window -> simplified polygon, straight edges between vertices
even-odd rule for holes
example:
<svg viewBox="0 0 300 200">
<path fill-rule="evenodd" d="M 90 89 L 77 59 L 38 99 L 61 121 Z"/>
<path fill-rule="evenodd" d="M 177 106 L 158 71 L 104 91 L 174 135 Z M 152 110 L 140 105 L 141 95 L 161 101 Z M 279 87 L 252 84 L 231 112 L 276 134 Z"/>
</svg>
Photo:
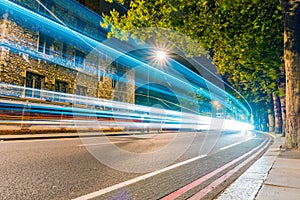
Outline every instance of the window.
<svg viewBox="0 0 300 200">
<path fill-rule="evenodd" d="M 98 81 L 102 82 L 104 79 L 103 75 L 104 77 L 104 75 L 102 70 L 98 70 Z"/>
<path fill-rule="evenodd" d="M 79 95 L 86 96 L 87 92 L 87 87 L 82 86 L 78 85 L 76 87 L 76 95 Z"/>
<path fill-rule="evenodd" d="M 115 80 L 115 76 L 112 80 L 112 88 L 115 88 L 116 86 L 117 81 Z"/>
<path fill-rule="evenodd" d="M 67 57 L 67 44 L 63 43 L 62 52 L 62 57 L 65 58 Z"/>
<path fill-rule="evenodd" d="M 43 35 L 40 35 L 39 40 L 38 51 L 42 53 L 44 53 L 48 55 L 52 54 L 51 53 L 51 49 L 53 44 L 53 39 L 50 38 Z"/>
<path fill-rule="evenodd" d="M 75 65 L 78 66 L 82 66 L 84 62 L 85 56 L 86 55 L 82 52 L 77 50 L 75 50 Z"/>
<path fill-rule="evenodd" d="M 117 82 L 120 78 L 122 75 L 121 73 L 117 72 L 110 72 L 112 73 L 116 73 L 112 75 L 112 88 L 116 88 L 118 82 Z"/>
<path fill-rule="evenodd" d="M 66 82 L 61 81 L 57 80 L 55 82 L 55 91 L 58 92 L 64 93 L 68 93 L 68 83 Z"/>
<path fill-rule="evenodd" d="M 40 91 L 38 90 L 42 89 L 43 85 L 44 85 L 44 81 L 45 77 L 40 75 L 28 72 L 26 72 L 26 76 L 25 83 L 26 88 L 33 88 L 31 89 L 26 89 L 25 94 L 26 97 L 31 97 L 40 98 Z M 31 90 L 33 89 L 39 89 L 37 90 Z"/>
</svg>

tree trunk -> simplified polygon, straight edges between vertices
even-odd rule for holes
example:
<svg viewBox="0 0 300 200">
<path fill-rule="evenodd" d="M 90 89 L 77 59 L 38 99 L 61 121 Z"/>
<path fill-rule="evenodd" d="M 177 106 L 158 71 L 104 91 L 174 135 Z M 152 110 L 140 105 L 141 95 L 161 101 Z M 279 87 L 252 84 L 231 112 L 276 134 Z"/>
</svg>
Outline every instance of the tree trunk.
<svg viewBox="0 0 300 200">
<path fill-rule="evenodd" d="M 280 100 L 278 96 L 279 95 L 277 95 L 273 93 L 274 110 L 275 122 L 275 133 L 282 133 L 282 120 L 281 107 Z"/>
<path fill-rule="evenodd" d="M 260 119 L 261 131 L 268 132 L 268 115 L 266 111 L 265 112 L 261 112 L 260 115 L 261 121 Z"/>
<path fill-rule="evenodd" d="M 285 136 L 286 128 L 286 100 L 285 96 L 281 96 L 280 99 L 281 107 L 282 123 L 282 136 Z"/>
<path fill-rule="evenodd" d="M 268 122 L 269 132 L 274 132 L 275 119 L 274 118 L 274 108 L 272 96 L 271 94 L 267 95 L 270 97 L 270 104 L 268 110 L 267 109 L 268 115 Z"/>
<path fill-rule="evenodd" d="M 254 114 L 253 112 L 254 116 L 253 118 L 254 122 L 254 126 L 255 130 L 260 130 L 260 128 L 259 123 L 260 125 L 260 119 L 258 114 L 258 110 L 256 109 L 254 109 Z"/>
<path fill-rule="evenodd" d="M 285 96 L 286 91 L 285 76 L 285 71 L 284 66 L 283 64 L 280 68 L 280 72 L 279 87 L 279 95 L 281 108 L 282 124 L 282 135 L 285 136 L 286 122 L 286 94 Z"/>
<path fill-rule="evenodd" d="M 287 116 L 286 125 L 286 144 L 288 148 L 300 148 L 299 142 L 300 140 L 300 56 L 300 5 L 300 1 L 296 0 L 282 0 L 281 3 L 282 3 L 284 24 L 284 55 L 286 78 L 286 112 Z"/>
</svg>

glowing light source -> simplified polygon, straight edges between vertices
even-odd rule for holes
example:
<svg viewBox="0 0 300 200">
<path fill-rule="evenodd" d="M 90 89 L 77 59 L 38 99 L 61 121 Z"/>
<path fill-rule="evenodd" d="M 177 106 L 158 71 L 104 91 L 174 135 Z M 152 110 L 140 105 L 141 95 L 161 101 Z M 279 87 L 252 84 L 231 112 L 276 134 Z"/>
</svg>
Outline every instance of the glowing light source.
<svg viewBox="0 0 300 200">
<path fill-rule="evenodd" d="M 164 51 L 160 50 L 156 52 L 156 58 L 159 60 L 165 60 L 167 57 L 167 53 Z"/>
<path fill-rule="evenodd" d="M 155 65 L 153 66 L 158 65 L 161 69 L 162 65 L 168 65 L 169 63 L 169 57 L 166 49 L 168 49 L 169 48 L 161 47 L 156 47 L 150 51 L 150 54 L 146 60 L 148 60 L 150 65 L 154 65 L 153 64 Z"/>
</svg>

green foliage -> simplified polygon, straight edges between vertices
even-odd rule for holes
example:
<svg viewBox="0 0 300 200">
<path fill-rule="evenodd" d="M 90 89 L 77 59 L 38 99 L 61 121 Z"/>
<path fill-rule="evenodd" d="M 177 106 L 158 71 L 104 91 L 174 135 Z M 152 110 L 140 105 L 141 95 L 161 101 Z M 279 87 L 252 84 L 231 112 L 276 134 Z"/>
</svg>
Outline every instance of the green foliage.
<svg viewBox="0 0 300 200">
<path fill-rule="evenodd" d="M 123 0 L 117 0 L 118 3 L 123 4 L 126 2 Z M 113 3 L 115 1 L 113 0 L 105 0 L 106 2 Z"/>
<path fill-rule="evenodd" d="M 110 16 L 104 16 L 104 22 L 102 26 L 111 28 L 109 35 L 115 37 L 125 40 L 129 35 L 124 32 L 130 31 L 131 36 L 142 40 L 146 40 L 153 35 L 153 33 L 140 31 L 131 31 L 139 28 L 152 27 L 159 27 L 174 30 L 184 34 L 189 37 L 183 38 L 172 38 L 166 33 L 163 37 L 168 38 L 184 51 L 191 55 L 198 56 L 200 47 L 204 47 L 206 50 L 213 49 L 214 55 L 214 61 L 220 72 L 227 80 L 231 84 L 250 100 L 254 102 L 265 101 L 266 94 L 277 91 L 277 85 L 279 78 L 279 69 L 282 64 L 283 50 L 283 24 L 281 8 L 278 0 L 268 0 L 264 1 L 254 0 L 159 0 L 132 0 L 130 4 L 130 8 L 125 16 L 120 16 L 116 10 L 111 11 Z M 199 43 L 199 46 L 189 46 L 190 41 L 185 38 L 188 38 Z"/>
<path fill-rule="evenodd" d="M 278 95 L 279 97 L 283 97 L 285 94 L 284 90 L 281 88 L 279 88 L 278 91 Z"/>
</svg>

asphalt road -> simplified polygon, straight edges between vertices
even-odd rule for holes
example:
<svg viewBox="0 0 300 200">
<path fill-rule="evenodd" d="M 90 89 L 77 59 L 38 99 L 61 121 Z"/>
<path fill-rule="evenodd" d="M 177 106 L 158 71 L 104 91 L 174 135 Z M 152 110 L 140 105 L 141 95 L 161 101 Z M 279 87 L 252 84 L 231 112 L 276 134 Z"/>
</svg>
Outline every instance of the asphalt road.
<svg viewBox="0 0 300 200">
<path fill-rule="evenodd" d="M 101 195 L 95 199 L 159 199 L 226 164 L 261 144 L 266 138 L 264 134 L 249 132 L 200 132 L 192 133 L 183 132 L 175 133 L 100 137 L 84 138 L 29 140 L 25 141 L 0 141 L 0 199 L 73 199 L 99 190 Z M 186 199 L 226 172 L 225 170 L 179 197 L 179 199 Z M 115 185 L 133 179 L 132 183 L 126 186 L 122 185 Z M 115 190 L 105 189 L 114 185 Z M 158 173 L 148 175 L 153 171 Z M 140 178 L 144 174 L 148 176 Z M 237 163 L 230 168 L 239 164 Z"/>
</svg>

